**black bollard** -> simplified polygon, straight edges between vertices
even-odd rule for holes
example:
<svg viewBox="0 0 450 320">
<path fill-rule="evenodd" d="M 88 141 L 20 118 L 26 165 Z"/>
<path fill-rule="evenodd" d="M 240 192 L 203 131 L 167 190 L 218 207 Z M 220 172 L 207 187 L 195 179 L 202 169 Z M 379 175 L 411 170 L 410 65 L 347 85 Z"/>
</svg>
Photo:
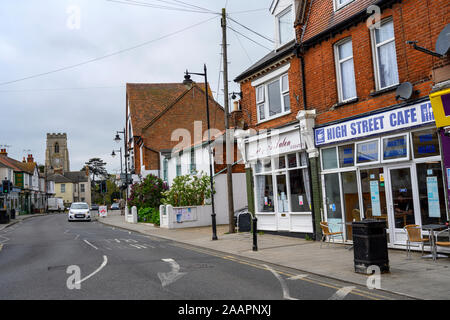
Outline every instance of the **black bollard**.
<svg viewBox="0 0 450 320">
<path fill-rule="evenodd" d="M 252 220 L 253 222 L 253 251 L 258 251 L 257 240 L 257 218 L 255 217 L 254 216 Z"/>
</svg>

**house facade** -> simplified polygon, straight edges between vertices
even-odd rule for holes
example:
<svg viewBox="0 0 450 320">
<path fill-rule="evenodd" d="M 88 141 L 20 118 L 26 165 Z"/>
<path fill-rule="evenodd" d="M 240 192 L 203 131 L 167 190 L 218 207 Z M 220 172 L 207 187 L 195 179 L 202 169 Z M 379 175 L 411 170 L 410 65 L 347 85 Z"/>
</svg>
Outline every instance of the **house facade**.
<svg viewBox="0 0 450 320">
<path fill-rule="evenodd" d="M 291 24 L 295 30 L 295 40 L 276 49 L 236 78 L 244 94 L 241 104 L 251 116 L 245 120 L 255 132 L 240 132 L 247 160 L 247 168 L 253 178 L 248 187 L 254 198 L 255 212 L 260 215 L 259 228 L 270 230 L 313 233 L 316 237 L 321 234 L 318 222 L 327 221 L 333 230 L 343 230 L 345 240 L 352 240 L 351 222 L 366 218 L 386 220 L 390 246 L 403 247 L 407 239 L 403 227 L 407 224 L 419 224 L 442 223 L 448 220 L 447 176 L 443 162 L 444 154 L 442 147 L 444 134 L 437 129 L 429 96 L 436 84 L 435 75 L 440 68 L 448 68 L 449 56 L 437 57 L 416 49 L 412 43 L 433 49 L 448 20 L 448 1 L 332 0 L 296 1 L 278 1 L 272 2 L 271 10 L 276 20 L 276 33 L 282 32 L 282 21 L 287 8 L 291 8 Z M 305 193 L 302 198 L 291 190 L 301 179 L 289 170 L 290 159 L 295 162 L 297 166 L 294 170 L 306 168 L 310 175 L 302 175 Z M 306 226 L 307 218 L 300 223 L 297 216 L 308 215 L 295 207 L 305 199 L 309 201 L 311 212 L 307 227 L 302 230 L 295 225 Z M 297 146 L 296 156 L 289 155 L 291 146 Z M 269 138 L 276 131 L 276 139 Z M 279 39 L 287 39 L 281 34 Z"/>
</svg>

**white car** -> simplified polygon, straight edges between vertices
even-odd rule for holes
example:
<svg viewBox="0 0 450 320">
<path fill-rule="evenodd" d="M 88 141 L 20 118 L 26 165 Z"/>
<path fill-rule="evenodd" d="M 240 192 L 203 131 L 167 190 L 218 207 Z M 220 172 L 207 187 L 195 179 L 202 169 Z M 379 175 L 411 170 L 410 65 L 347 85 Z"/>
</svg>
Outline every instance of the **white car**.
<svg viewBox="0 0 450 320">
<path fill-rule="evenodd" d="M 74 202 L 76 203 L 72 203 L 68 213 L 68 220 L 69 222 L 74 221 L 91 221 L 91 216 L 88 203 L 83 202 Z"/>
</svg>

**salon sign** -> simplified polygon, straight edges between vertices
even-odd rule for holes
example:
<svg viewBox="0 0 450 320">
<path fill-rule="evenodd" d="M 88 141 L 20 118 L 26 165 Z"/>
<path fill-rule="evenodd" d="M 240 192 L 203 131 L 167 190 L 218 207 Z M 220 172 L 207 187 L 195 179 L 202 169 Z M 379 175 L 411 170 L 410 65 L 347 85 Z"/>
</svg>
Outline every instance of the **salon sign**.
<svg viewBox="0 0 450 320">
<path fill-rule="evenodd" d="M 347 140 L 365 137 L 411 127 L 435 123 L 435 119 L 431 105 L 429 101 L 376 114 L 343 122 L 338 124 L 315 129 L 315 145 L 317 146 L 345 141 Z"/>
<path fill-rule="evenodd" d="M 283 133 L 277 134 L 272 132 L 272 134 L 249 142 L 247 149 L 248 160 L 252 160 L 259 159 L 285 153 L 294 152 L 299 150 L 304 149 L 304 143 L 301 142 L 300 135 L 298 129 Z"/>
</svg>

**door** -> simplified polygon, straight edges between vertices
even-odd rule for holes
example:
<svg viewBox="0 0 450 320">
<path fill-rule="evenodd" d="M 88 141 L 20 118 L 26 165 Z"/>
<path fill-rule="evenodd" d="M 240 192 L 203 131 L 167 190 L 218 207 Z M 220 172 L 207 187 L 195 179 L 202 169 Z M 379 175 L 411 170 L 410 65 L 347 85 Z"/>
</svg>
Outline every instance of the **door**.
<svg viewBox="0 0 450 320">
<path fill-rule="evenodd" d="M 323 184 L 325 189 L 324 196 L 325 197 L 324 201 L 326 205 L 326 220 L 328 223 L 329 228 L 331 232 L 339 232 L 343 231 L 342 209 L 341 200 L 341 194 L 339 173 L 331 173 L 323 175 Z"/>
<path fill-rule="evenodd" d="M 420 217 L 416 217 L 415 203 L 418 198 L 417 192 L 413 186 L 417 185 L 413 183 L 414 175 L 414 171 L 410 165 L 405 167 L 389 167 L 389 217 L 391 226 L 391 230 L 393 230 L 393 240 L 395 244 L 405 244 L 407 236 L 403 228 L 407 225 L 414 224 L 420 224 Z"/>
<path fill-rule="evenodd" d="M 278 230 L 283 231 L 289 231 L 290 229 L 289 201 L 288 200 L 287 180 L 286 173 L 276 174 L 276 183 L 277 189 L 276 208 L 278 224 Z"/>
</svg>

